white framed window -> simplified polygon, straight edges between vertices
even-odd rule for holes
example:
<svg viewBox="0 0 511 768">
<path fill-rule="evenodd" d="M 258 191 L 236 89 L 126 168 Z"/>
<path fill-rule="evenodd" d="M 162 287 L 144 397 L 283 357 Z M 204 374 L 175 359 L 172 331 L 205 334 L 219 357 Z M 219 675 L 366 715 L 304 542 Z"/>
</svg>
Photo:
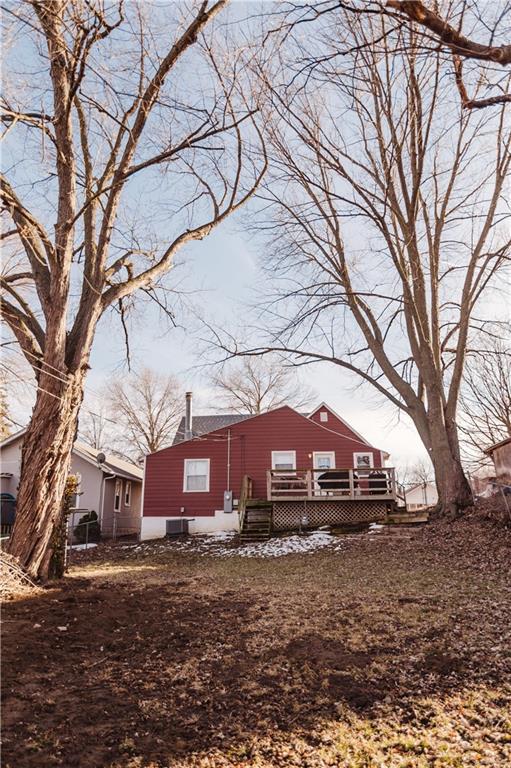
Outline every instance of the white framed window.
<svg viewBox="0 0 511 768">
<path fill-rule="evenodd" d="M 272 470 L 296 470 L 296 451 L 271 451 L 272 463 Z"/>
<path fill-rule="evenodd" d="M 335 451 L 329 452 L 313 452 L 313 465 L 314 469 L 321 470 L 335 469 Z"/>
<path fill-rule="evenodd" d="M 184 475 L 183 492 L 209 492 L 210 478 L 210 459 L 184 459 Z"/>
<path fill-rule="evenodd" d="M 120 504 L 122 492 L 122 482 L 120 479 L 116 479 L 115 483 L 114 500 L 114 511 L 117 512 L 120 510 Z"/>
<path fill-rule="evenodd" d="M 354 465 L 355 469 L 360 470 L 366 470 L 370 469 L 374 467 L 374 460 L 372 452 L 355 452 L 353 455 Z"/>
<path fill-rule="evenodd" d="M 320 421 L 323 422 L 328 422 L 328 412 L 326 411 L 320 411 Z"/>
<path fill-rule="evenodd" d="M 124 504 L 129 507 L 131 503 L 131 481 L 126 481 L 125 485 L 124 494 Z"/>
</svg>

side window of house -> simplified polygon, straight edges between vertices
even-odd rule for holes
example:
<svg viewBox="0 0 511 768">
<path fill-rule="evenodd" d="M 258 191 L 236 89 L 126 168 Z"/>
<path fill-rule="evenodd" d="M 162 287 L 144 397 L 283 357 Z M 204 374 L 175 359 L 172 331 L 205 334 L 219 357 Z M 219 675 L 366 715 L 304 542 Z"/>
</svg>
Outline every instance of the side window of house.
<svg viewBox="0 0 511 768">
<path fill-rule="evenodd" d="M 326 411 L 320 411 L 320 421 L 323 422 L 328 422 L 328 412 Z"/>
<path fill-rule="evenodd" d="M 126 481 L 125 486 L 124 502 L 125 506 L 130 506 L 131 500 L 131 481 Z"/>
<path fill-rule="evenodd" d="M 184 481 L 183 490 L 186 492 L 205 492 L 209 491 L 210 475 L 210 459 L 185 459 L 184 464 Z"/>
<path fill-rule="evenodd" d="M 296 451 L 272 451 L 272 469 L 277 470 L 296 470 Z"/>
<path fill-rule="evenodd" d="M 120 479 L 116 479 L 115 483 L 114 502 L 114 511 L 119 511 L 120 507 L 120 503 L 122 491 L 122 482 Z"/>
</svg>

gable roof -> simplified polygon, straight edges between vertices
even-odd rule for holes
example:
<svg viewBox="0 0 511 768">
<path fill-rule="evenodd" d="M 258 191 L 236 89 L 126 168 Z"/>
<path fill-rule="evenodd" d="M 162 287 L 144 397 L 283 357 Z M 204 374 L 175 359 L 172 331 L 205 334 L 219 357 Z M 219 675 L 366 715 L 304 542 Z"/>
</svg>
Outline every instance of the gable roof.
<svg viewBox="0 0 511 768">
<path fill-rule="evenodd" d="M 136 465 L 104 451 L 93 447 L 79 441 L 76 441 L 73 446 L 72 452 L 103 471 L 108 474 L 113 474 L 137 481 L 142 481 L 143 477 L 143 470 Z M 23 437 L 27 429 L 23 429 L 7 438 L 0 444 L 1 449 Z M 100 468 L 97 462 L 97 457 L 100 453 L 104 453 L 107 458 Z"/>
<path fill-rule="evenodd" d="M 361 442 L 369 446 L 370 447 L 374 447 L 358 432 L 343 418 L 336 412 L 333 408 L 323 401 L 323 402 L 308 414 L 307 413 L 307 418 L 311 418 L 315 414 L 322 409 L 326 409 L 351 431 L 354 434 L 358 437 Z"/>
<path fill-rule="evenodd" d="M 317 429 L 337 435 L 382 453 L 385 458 L 389 457 L 388 453 L 374 446 L 362 437 L 358 439 L 358 434 L 354 429 L 353 432 L 357 437 L 356 439 L 313 420 L 310 418 L 318 409 L 313 410 L 310 415 L 300 412 L 288 405 L 284 405 L 258 414 L 239 414 L 204 416 L 198 416 L 193 418 L 193 434 L 191 440 L 196 439 L 201 436 L 207 434 L 211 434 L 231 425 L 235 425 L 250 419 L 262 418 L 283 409 L 288 409 Z M 184 416 L 181 420 L 177 433 L 172 444 L 155 452 L 156 453 L 168 450 L 185 442 L 184 437 Z M 196 424 L 196 419 L 204 419 L 204 422 L 199 422 L 199 427 L 204 425 L 209 426 L 214 422 L 208 420 L 219 419 L 229 419 L 227 423 L 217 422 L 213 429 L 209 428 L 207 432 L 206 431 L 198 433 L 198 428 Z M 322 404 L 318 408 L 325 407 L 336 416 L 338 415 L 326 404 Z M 348 429 L 352 429 L 344 420 L 338 417 L 342 423 L 346 425 Z"/>
<path fill-rule="evenodd" d="M 193 417 L 192 426 L 192 439 L 248 419 L 259 417 L 271 411 L 267 411 L 257 414 L 225 414 L 199 415 Z M 363 444 L 374 449 L 376 448 L 370 443 L 329 405 L 323 401 L 309 413 L 300 412 L 290 406 L 278 406 L 280 407 L 289 407 L 301 416 L 310 420 L 312 416 L 318 412 L 322 408 L 326 409 L 351 431 L 359 440 Z M 185 417 L 183 416 L 180 422 L 171 446 L 177 445 L 185 440 Z M 333 429 L 322 424 L 317 424 L 324 429 L 337 434 L 342 434 Z M 386 451 L 382 451 L 388 459 L 389 455 Z"/>
<path fill-rule="evenodd" d="M 192 437 L 197 437 L 219 429 L 224 428 L 252 417 L 260 414 L 215 414 L 211 415 L 202 415 L 194 416 L 192 422 Z M 173 446 L 184 441 L 185 437 L 185 417 L 182 417 L 172 443 Z"/>
<path fill-rule="evenodd" d="M 407 494 L 419 488 L 423 488 L 428 487 L 436 489 L 436 484 L 433 480 L 429 480 L 425 482 L 419 482 L 415 483 L 408 487 L 405 484 L 405 491 Z"/>
<path fill-rule="evenodd" d="M 23 436 L 26 430 L 25 428 L 24 428 L 14 433 L 5 438 L 0 444 L 0 448 L 3 448 L 14 442 L 15 442 Z"/>
<path fill-rule="evenodd" d="M 143 478 L 143 469 L 132 463 L 122 459 L 112 454 L 109 454 L 99 449 L 96 449 L 86 444 L 76 441 L 73 447 L 73 452 L 88 462 L 93 464 L 104 471 L 110 470 L 110 473 L 130 479 L 141 481 Z M 100 453 L 104 453 L 106 457 L 100 468 L 97 463 L 97 457 Z"/>
</svg>

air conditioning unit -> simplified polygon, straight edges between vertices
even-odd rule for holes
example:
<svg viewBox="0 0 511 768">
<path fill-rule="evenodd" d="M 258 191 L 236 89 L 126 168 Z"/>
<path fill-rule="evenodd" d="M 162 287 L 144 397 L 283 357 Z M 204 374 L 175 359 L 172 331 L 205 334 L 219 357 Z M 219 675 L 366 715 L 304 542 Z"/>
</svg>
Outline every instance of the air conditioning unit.
<svg viewBox="0 0 511 768">
<path fill-rule="evenodd" d="M 166 522 L 166 535 L 167 537 L 171 536 L 188 535 L 189 531 L 189 521 L 186 519 L 167 519 Z"/>
</svg>

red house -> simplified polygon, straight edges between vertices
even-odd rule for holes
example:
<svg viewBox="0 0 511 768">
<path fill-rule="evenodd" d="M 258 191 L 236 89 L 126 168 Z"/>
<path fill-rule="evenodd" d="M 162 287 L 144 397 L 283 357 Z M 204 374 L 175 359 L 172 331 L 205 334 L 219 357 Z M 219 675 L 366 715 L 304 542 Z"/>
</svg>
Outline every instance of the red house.
<svg viewBox="0 0 511 768">
<path fill-rule="evenodd" d="M 146 457 L 141 538 L 148 539 L 163 536 L 186 519 L 191 533 L 241 529 L 245 532 L 262 533 L 262 528 L 278 530 L 381 519 L 395 499 L 394 469 L 383 466 L 388 454 L 370 444 L 327 405 L 323 403 L 310 414 L 304 415 L 287 406 L 254 416 L 237 414 L 191 417 L 191 393 L 187 393 L 186 415 L 182 420 L 172 445 Z"/>
</svg>

